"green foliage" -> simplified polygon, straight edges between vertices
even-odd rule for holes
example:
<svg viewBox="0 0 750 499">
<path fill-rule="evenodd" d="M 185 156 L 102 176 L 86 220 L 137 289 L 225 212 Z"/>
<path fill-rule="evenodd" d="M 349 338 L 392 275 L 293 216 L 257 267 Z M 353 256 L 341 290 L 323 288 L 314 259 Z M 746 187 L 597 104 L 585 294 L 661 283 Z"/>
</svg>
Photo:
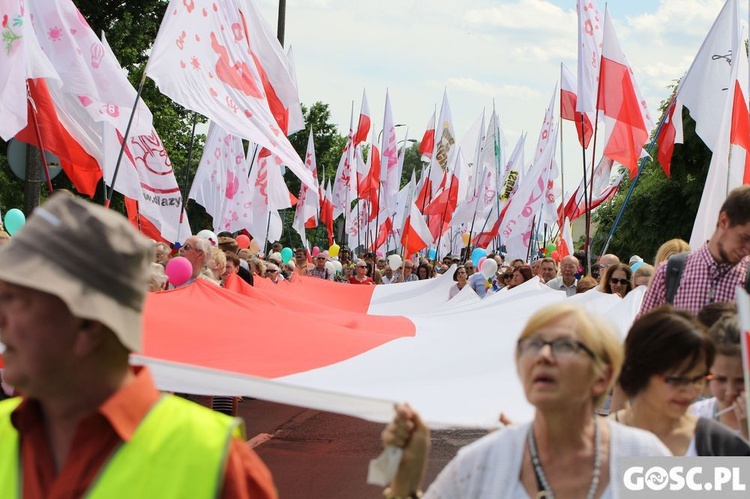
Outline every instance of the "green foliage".
<svg viewBox="0 0 750 499">
<path fill-rule="evenodd" d="M 608 252 L 616 254 L 623 260 L 634 254 L 638 254 L 647 261 L 652 261 L 660 245 L 671 238 L 689 239 L 702 194 L 711 156 L 711 152 L 695 133 L 695 123 L 684 109 L 683 119 L 684 127 L 684 145 L 676 144 L 671 169 L 671 178 L 666 177 L 656 158 L 656 146 L 642 172 L 609 247 Z M 612 202 L 599 208 L 593 216 L 599 228 L 593 243 L 593 253 L 601 253 L 611 228 L 630 188 L 631 180 L 623 181 L 618 193 Z"/>
</svg>

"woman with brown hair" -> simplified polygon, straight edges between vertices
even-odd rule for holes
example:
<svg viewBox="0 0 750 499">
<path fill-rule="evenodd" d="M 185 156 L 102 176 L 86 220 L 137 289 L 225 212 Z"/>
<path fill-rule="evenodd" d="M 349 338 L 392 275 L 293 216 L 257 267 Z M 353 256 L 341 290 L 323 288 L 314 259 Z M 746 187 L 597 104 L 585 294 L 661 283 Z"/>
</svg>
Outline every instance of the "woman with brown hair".
<svg viewBox="0 0 750 499">
<path fill-rule="evenodd" d="M 511 289 L 531 279 L 533 276 L 530 266 L 526 265 L 522 265 L 520 266 L 514 267 L 510 281 L 506 281 L 508 289 Z"/>
<path fill-rule="evenodd" d="M 635 321 L 628 334 L 625 344 L 625 359 L 618 384 L 630 401 L 630 406 L 613 414 L 613 419 L 626 425 L 647 430 L 659 437 L 675 456 L 750 456 L 750 445 L 723 425 L 709 418 L 697 417 L 687 411 L 706 384 L 715 356 L 715 346 L 706 333 L 705 327 L 694 317 L 687 312 L 675 309 L 667 305 L 652 310 Z"/>
<path fill-rule="evenodd" d="M 633 283 L 633 273 L 630 267 L 625 264 L 619 263 L 608 267 L 600 284 L 600 291 L 609 294 L 616 294 L 623 298 L 634 288 Z"/>
</svg>

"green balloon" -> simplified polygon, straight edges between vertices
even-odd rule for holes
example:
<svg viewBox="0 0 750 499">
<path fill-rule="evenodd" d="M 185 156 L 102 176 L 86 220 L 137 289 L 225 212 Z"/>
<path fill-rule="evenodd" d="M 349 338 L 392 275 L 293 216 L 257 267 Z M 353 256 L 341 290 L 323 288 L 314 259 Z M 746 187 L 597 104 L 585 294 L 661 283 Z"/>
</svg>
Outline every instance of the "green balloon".
<svg viewBox="0 0 750 499">
<path fill-rule="evenodd" d="M 7 211 L 4 219 L 5 227 L 6 231 L 12 236 L 16 234 L 25 224 L 26 220 L 24 213 L 18 209 L 14 208 Z"/>
<path fill-rule="evenodd" d="M 281 251 L 281 257 L 283 262 L 285 263 L 289 262 L 292 258 L 293 257 L 293 253 L 292 249 L 288 247 L 284 247 Z"/>
<path fill-rule="evenodd" d="M 556 251 L 557 247 L 554 243 L 548 243 L 545 248 L 547 251 L 547 252 L 551 253 L 554 251 Z"/>
</svg>

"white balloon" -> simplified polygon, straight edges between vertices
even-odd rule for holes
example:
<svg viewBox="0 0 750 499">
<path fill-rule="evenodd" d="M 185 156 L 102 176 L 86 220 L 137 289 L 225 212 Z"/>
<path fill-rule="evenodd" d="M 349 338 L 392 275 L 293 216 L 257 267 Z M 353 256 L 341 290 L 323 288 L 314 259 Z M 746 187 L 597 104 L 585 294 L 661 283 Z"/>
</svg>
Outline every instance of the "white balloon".
<svg viewBox="0 0 750 499">
<path fill-rule="evenodd" d="M 342 266 L 341 262 L 337 260 L 334 260 L 330 262 L 338 273 L 342 272 Z"/>
<path fill-rule="evenodd" d="M 498 268 L 497 262 L 493 259 L 487 259 L 482 263 L 481 272 L 487 281 L 497 272 Z"/>
<path fill-rule="evenodd" d="M 207 239 L 210 242 L 212 246 L 217 246 L 218 242 L 218 239 L 215 233 L 207 229 L 203 229 L 195 236 L 200 237 Z"/>
<path fill-rule="evenodd" d="M 332 261 L 327 261 L 325 264 L 325 268 L 327 269 L 329 273 L 334 274 L 335 272 L 335 267 Z"/>
<path fill-rule="evenodd" d="M 395 271 L 396 270 L 400 268 L 402 264 L 402 260 L 400 256 L 397 254 L 393 254 L 388 256 L 388 264 L 391 269 Z"/>
</svg>

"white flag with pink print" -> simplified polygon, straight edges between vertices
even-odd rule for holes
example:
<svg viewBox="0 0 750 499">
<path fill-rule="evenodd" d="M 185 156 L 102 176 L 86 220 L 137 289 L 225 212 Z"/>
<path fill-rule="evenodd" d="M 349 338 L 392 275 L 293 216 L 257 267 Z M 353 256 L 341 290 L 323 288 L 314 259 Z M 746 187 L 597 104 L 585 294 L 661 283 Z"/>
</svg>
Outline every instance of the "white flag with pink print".
<svg viewBox="0 0 750 499">
<path fill-rule="evenodd" d="M 229 203 L 242 190 L 249 190 L 247 183 L 247 168 L 242 140 L 238 137 L 227 132 L 216 124 L 211 122 L 200 162 L 188 196 L 206 209 L 207 213 L 213 217 L 213 229 L 216 233 L 226 230 L 230 230 L 233 221 L 225 217 L 225 210 Z M 238 214 L 234 222 L 239 222 Z"/>
<path fill-rule="evenodd" d="M 528 175 L 523 180 L 511 200 L 500 226 L 501 236 L 506 245 L 508 254 L 515 258 L 525 258 L 535 228 L 533 225 L 538 224 L 543 201 L 544 202 L 556 147 L 558 128 L 555 126 L 543 155 L 533 165 Z"/>
<path fill-rule="evenodd" d="M 430 171 L 430 179 L 432 186 L 432 196 L 436 195 L 441 182 L 446 172 L 449 171 L 454 163 L 454 159 L 458 147 L 454 147 L 456 140 L 456 136 L 453 125 L 451 109 L 449 104 L 446 90 L 444 93 L 439 118 L 436 124 L 435 133 L 433 154 L 431 160 Z"/>
<path fill-rule="evenodd" d="M 547 109 L 546 109 L 542 127 L 541 128 L 534 154 L 532 163 L 534 163 L 540 158 L 548 144 L 555 122 L 554 118 L 555 112 L 555 105 L 557 93 L 557 85 L 556 85 Z"/>
<path fill-rule="evenodd" d="M 7 141 L 26 126 L 28 114 L 26 78 L 59 78 L 51 64 L 40 48 L 24 0 L 0 0 L 0 17 L 2 21 L 0 28 L 4 45 L 0 49 L 0 137 Z"/>
<path fill-rule="evenodd" d="M 389 208 L 395 207 L 396 199 L 400 186 L 400 174 L 398 164 L 398 149 L 394 123 L 389 95 L 387 90 L 385 102 L 381 156 L 381 167 L 380 178 L 383 189 L 380 204 Z"/>
<path fill-rule="evenodd" d="M 101 146 L 101 128 L 95 124 L 102 122 L 109 123 L 122 132 L 126 129 L 136 96 L 136 91 L 127 79 L 117 60 L 93 31 L 71 0 L 26 0 L 39 43 L 60 77 L 61 85 L 50 84 L 49 88 L 57 109 L 58 115 L 68 131 L 96 159 L 101 159 L 101 155 L 94 154 Z M 130 134 L 150 134 L 152 130 L 152 114 L 140 100 Z M 88 140 L 81 140 L 81 134 Z"/>
<path fill-rule="evenodd" d="M 242 197 L 242 204 L 235 203 L 236 209 L 240 222 L 229 230 L 238 230 L 245 227 L 255 239 L 256 238 L 261 246 L 267 241 L 274 242 L 281 238 L 283 226 L 278 210 L 291 207 L 290 196 L 281 172 L 282 161 L 277 156 L 261 154 L 262 149 L 258 149 L 258 154 L 253 155 L 253 150 L 258 146 L 251 144 L 248 153 L 248 164 L 252 163 L 248 181 L 250 186 L 249 201 L 245 202 L 246 197 Z M 249 225 L 243 222 L 249 220 Z M 245 213 L 241 212 L 244 208 Z"/>
<path fill-rule="evenodd" d="M 603 40 L 603 18 L 600 14 L 596 0 L 577 0 L 578 34 L 578 66 L 577 79 L 578 86 L 576 112 L 596 112 L 596 106 L 601 60 L 601 51 Z"/>
<path fill-rule="evenodd" d="M 280 158 L 305 185 L 315 188 L 314 180 L 277 122 L 263 84 L 260 69 L 260 47 L 255 45 L 252 36 L 248 41 L 249 23 L 252 13 L 248 3 L 240 0 L 170 0 L 145 72 L 157 83 L 160 91 L 185 107 L 207 116 L 227 131 L 265 147 Z"/>
</svg>

